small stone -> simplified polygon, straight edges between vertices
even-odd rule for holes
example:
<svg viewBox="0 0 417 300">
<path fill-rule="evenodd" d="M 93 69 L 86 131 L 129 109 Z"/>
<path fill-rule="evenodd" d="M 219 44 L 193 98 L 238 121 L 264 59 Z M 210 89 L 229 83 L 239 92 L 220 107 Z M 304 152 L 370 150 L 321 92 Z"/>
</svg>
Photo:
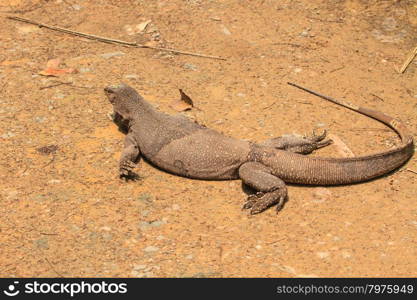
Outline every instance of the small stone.
<svg viewBox="0 0 417 300">
<path fill-rule="evenodd" d="M 55 99 L 62 99 L 66 96 L 64 94 L 60 93 L 56 93 L 54 96 Z"/>
<path fill-rule="evenodd" d="M 141 230 L 145 230 L 150 228 L 153 227 L 158 227 L 166 223 L 166 221 L 162 220 L 157 220 L 155 221 L 148 222 L 146 221 L 140 222 L 139 227 Z"/>
<path fill-rule="evenodd" d="M 8 139 L 15 136 L 15 134 L 11 132 L 8 132 L 4 134 L 0 136 L 0 137 L 4 139 Z"/>
<path fill-rule="evenodd" d="M 40 123 L 44 123 L 47 119 L 47 118 L 42 116 L 38 116 L 34 118 L 35 122 Z"/>
<path fill-rule="evenodd" d="M 105 58 L 103 59 L 108 59 L 113 57 L 117 57 L 125 55 L 125 53 L 120 51 L 116 51 L 118 52 L 105 53 L 100 55 L 100 57 Z"/>
<path fill-rule="evenodd" d="M 302 70 L 303 69 L 298 67 L 294 69 L 294 73 L 300 73 Z"/>
<path fill-rule="evenodd" d="M 231 33 L 224 25 L 220 25 L 222 32 L 226 35 L 231 35 Z"/>
<path fill-rule="evenodd" d="M 144 273 L 140 272 L 138 272 L 135 270 L 134 269 L 131 273 L 132 277 L 141 278 L 143 278 L 144 277 Z"/>
<path fill-rule="evenodd" d="M 42 238 L 40 239 L 34 241 L 36 242 L 34 242 L 37 247 L 43 249 L 49 249 L 48 240 L 46 238 Z"/>
<path fill-rule="evenodd" d="M 237 93 L 236 95 L 239 97 L 244 97 L 247 95 L 243 93 Z"/>
<path fill-rule="evenodd" d="M 330 255 L 330 253 L 328 252 L 318 252 L 316 253 L 319 258 L 324 259 L 329 257 Z"/>
<path fill-rule="evenodd" d="M 152 195 L 148 193 L 143 193 L 139 195 L 138 200 L 145 203 L 149 203 L 148 204 L 152 202 Z"/>
<path fill-rule="evenodd" d="M 180 205 L 176 204 L 173 204 L 172 207 L 173 210 L 179 210 L 180 209 Z"/>
<path fill-rule="evenodd" d="M 86 73 L 91 72 L 91 69 L 89 68 L 81 67 L 83 68 L 79 68 L 79 72 L 82 73 Z"/>
<path fill-rule="evenodd" d="M 137 264 L 138 265 L 134 265 L 134 270 L 138 271 L 139 270 L 143 270 L 147 268 L 147 265 Z"/>
<path fill-rule="evenodd" d="M 181 66 L 185 69 L 196 71 L 197 69 L 198 68 L 194 65 L 190 63 L 186 63 Z"/>
<path fill-rule="evenodd" d="M 346 259 L 351 258 L 351 254 L 347 251 L 342 251 L 342 257 Z"/>
<path fill-rule="evenodd" d="M 56 179 L 51 179 L 53 180 L 49 180 L 48 183 L 52 184 L 56 184 L 61 183 L 61 181 Z"/>
<path fill-rule="evenodd" d="M 185 258 L 189 260 L 193 259 L 193 255 L 191 254 L 190 254 L 185 257 Z"/>
<path fill-rule="evenodd" d="M 130 74 L 123 76 L 127 79 L 137 79 L 140 77 L 138 75 L 134 74 Z"/>
<path fill-rule="evenodd" d="M 156 220 L 158 221 L 154 221 L 150 223 L 152 225 L 150 226 L 157 227 L 158 227 L 164 224 L 166 222 L 164 222 L 160 220 Z"/>
<path fill-rule="evenodd" d="M 82 7 L 80 5 L 76 4 L 72 5 L 72 7 L 73 9 L 78 11 L 81 10 Z"/>
<path fill-rule="evenodd" d="M 265 127 L 265 123 L 263 119 L 258 119 L 257 121 L 259 126 L 261 127 Z"/>
<path fill-rule="evenodd" d="M 104 232 L 102 235 L 102 237 L 106 240 L 111 240 L 113 237 L 113 235 L 107 232 Z"/>
<path fill-rule="evenodd" d="M 19 33 L 25 34 L 29 33 L 36 32 L 40 31 L 40 27 L 32 25 L 25 25 L 21 26 L 18 26 L 17 29 Z"/>
<path fill-rule="evenodd" d="M 155 246 L 147 246 L 147 247 L 143 249 L 143 251 L 148 253 L 155 252 L 159 250 L 159 248 Z"/>
<path fill-rule="evenodd" d="M 284 265 L 282 266 L 278 266 L 280 265 L 276 266 L 281 270 L 288 273 L 292 274 L 296 274 L 296 270 L 293 267 Z"/>
</svg>

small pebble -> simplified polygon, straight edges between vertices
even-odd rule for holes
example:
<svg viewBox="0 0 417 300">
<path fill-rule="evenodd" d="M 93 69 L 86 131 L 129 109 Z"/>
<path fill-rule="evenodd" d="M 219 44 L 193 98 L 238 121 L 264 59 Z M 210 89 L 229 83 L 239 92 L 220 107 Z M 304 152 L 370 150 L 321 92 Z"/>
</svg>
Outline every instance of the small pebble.
<svg viewBox="0 0 417 300">
<path fill-rule="evenodd" d="M 329 252 L 317 252 L 317 256 L 320 258 L 324 259 L 329 257 L 330 256 Z"/>
<path fill-rule="evenodd" d="M 123 76 L 127 79 L 137 79 L 140 77 L 138 75 L 134 74 L 130 74 Z"/>
<path fill-rule="evenodd" d="M 105 53 L 100 55 L 100 57 L 105 58 L 103 59 L 108 59 L 113 57 L 117 57 L 125 55 L 125 53 L 120 51 L 116 51 L 118 52 Z"/>
<path fill-rule="evenodd" d="M 8 132 L 4 134 L 0 136 L 0 137 L 4 139 L 8 139 L 15 136 L 15 134 L 11 132 Z"/>
<path fill-rule="evenodd" d="M 155 252 L 159 250 L 159 248 L 154 246 L 147 246 L 147 247 L 143 249 L 143 251 L 148 253 L 153 252 Z"/>
<path fill-rule="evenodd" d="M 231 35 L 231 33 L 224 25 L 220 25 L 221 28 L 223 33 L 226 35 Z"/>
<path fill-rule="evenodd" d="M 147 268 L 147 265 L 137 264 L 139 265 L 134 265 L 134 270 L 142 270 Z"/>
<path fill-rule="evenodd" d="M 185 69 L 196 71 L 197 69 L 198 68 L 194 65 L 189 63 L 184 63 L 182 67 Z"/>
<path fill-rule="evenodd" d="M 90 68 L 86 68 L 82 67 L 83 68 L 79 68 L 79 72 L 82 73 L 92 72 L 91 71 L 91 69 Z"/>
<path fill-rule="evenodd" d="M 181 207 L 177 204 L 173 204 L 172 207 L 173 210 L 179 210 L 180 208 Z"/>
<path fill-rule="evenodd" d="M 38 116 L 34 118 L 35 122 L 39 123 L 43 123 L 45 122 L 47 118 L 42 116 Z"/>
</svg>

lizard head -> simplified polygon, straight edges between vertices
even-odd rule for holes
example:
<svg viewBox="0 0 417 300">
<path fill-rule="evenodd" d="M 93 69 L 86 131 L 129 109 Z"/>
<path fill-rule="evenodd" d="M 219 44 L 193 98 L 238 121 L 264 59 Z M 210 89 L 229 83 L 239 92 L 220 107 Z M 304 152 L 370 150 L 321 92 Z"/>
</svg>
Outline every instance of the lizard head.
<svg viewBox="0 0 417 300">
<path fill-rule="evenodd" d="M 139 95 L 134 89 L 129 86 L 125 84 L 120 84 L 116 85 L 111 85 L 103 89 L 109 101 L 113 106 L 113 111 L 124 119 L 128 120 L 132 118 L 132 114 L 137 106 L 139 101 Z"/>
</svg>

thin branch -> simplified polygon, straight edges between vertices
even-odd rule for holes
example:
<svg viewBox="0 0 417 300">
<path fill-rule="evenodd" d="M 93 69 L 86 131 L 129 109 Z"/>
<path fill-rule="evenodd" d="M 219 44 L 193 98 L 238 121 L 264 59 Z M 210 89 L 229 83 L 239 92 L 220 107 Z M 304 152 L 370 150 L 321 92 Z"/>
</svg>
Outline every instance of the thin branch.
<svg viewBox="0 0 417 300">
<path fill-rule="evenodd" d="M 407 168 L 406 171 L 408 171 L 412 173 L 417 174 L 417 171 L 415 171 L 409 168 Z"/>
<path fill-rule="evenodd" d="M 371 93 L 369 94 L 371 95 L 383 102 L 384 102 L 384 99 L 375 94 Z"/>
<path fill-rule="evenodd" d="M 404 73 L 404 72 L 411 63 L 417 54 L 417 47 L 415 47 L 409 55 L 403 65 L 399 71 L 400 73 Z"/>
<path fill-rule="evenodd" d="M 119 44 L 132 47 L 141 48 L 147 48 L 161 51 L 165 51 L 180 54 L 201 57 L 222 60 L 226 60 L 226 58 L 221 57 L 202 54 L 173 49 L 167 48 L 149 46 L 132 42 L 125 41 L 84 33 L 71 30 L 59 27 L 49 25 L 41 23 L 27 19 L 15 16 L 8 16 L 7 18 L 17 21 L 23 22 L 38 26 L 41 28 L 43 27 L 55 31 L 62 32 L 68 34 L 74 35 L 93 40 L 104 42 L 106 43 Z"/>
<path fill-rule="evenodd" d="M 56 83 L 46 86 L 38 88 L 41 90 L 55 87 L 62 85 L 72 85 L 72 82 L 56 82 Z"/>
<path fill-rule="evenodd" d="M 47 262 L 50 267 L 59 277 L 64 278 L 64 276 L 59 272 L 55 269 L 54 265 L 50 262 L 46 256 L 44 256 L 43 259 Z"/>
</svg>

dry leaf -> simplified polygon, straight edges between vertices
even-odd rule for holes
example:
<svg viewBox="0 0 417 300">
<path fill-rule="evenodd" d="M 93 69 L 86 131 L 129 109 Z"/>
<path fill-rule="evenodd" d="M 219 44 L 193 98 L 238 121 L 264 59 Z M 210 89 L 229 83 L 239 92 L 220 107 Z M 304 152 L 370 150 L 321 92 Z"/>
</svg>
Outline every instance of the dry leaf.
<svg viewBox="0 0 417 300">
<path fill-rule="evenodd" d="M 40 153 L 46 155 L 53 153 L 54 153 L 58 150 L 58 146 L 56 145 L 48 145 L 50 146 L 45 146 L 35 149 Z"/>
<path fill-rule="evenodd" d="M 190 110 L 194 105 L 192 100 L 189 96 L 184 93 L 182 89 L 179 89 L 179 90 L 181 97 L 179 100 L 175 100 L 171 105 L 171 107 L 175 110 L 180 112 L 183 111 Z"/>
<path fill-rule="evenodd" d="M 148 20 L 146 21 L 141 23 L 137 25 L 136 26 L 136 27 L 139 32 L 143 32 L 151 21 L 152 20 Z"/>
<path fill-rule="evenodd" d="M 76 70 L 72 68 L 68 68 L 62 69 L 59 68 L 60 63 L 60 59 L 50 59 L 46 64 L 46 69 L 43 70 L 38 73 L 39 75 L 48 76 L 58 76 L 64 74 L 76 73 Z"/>
</svg>

